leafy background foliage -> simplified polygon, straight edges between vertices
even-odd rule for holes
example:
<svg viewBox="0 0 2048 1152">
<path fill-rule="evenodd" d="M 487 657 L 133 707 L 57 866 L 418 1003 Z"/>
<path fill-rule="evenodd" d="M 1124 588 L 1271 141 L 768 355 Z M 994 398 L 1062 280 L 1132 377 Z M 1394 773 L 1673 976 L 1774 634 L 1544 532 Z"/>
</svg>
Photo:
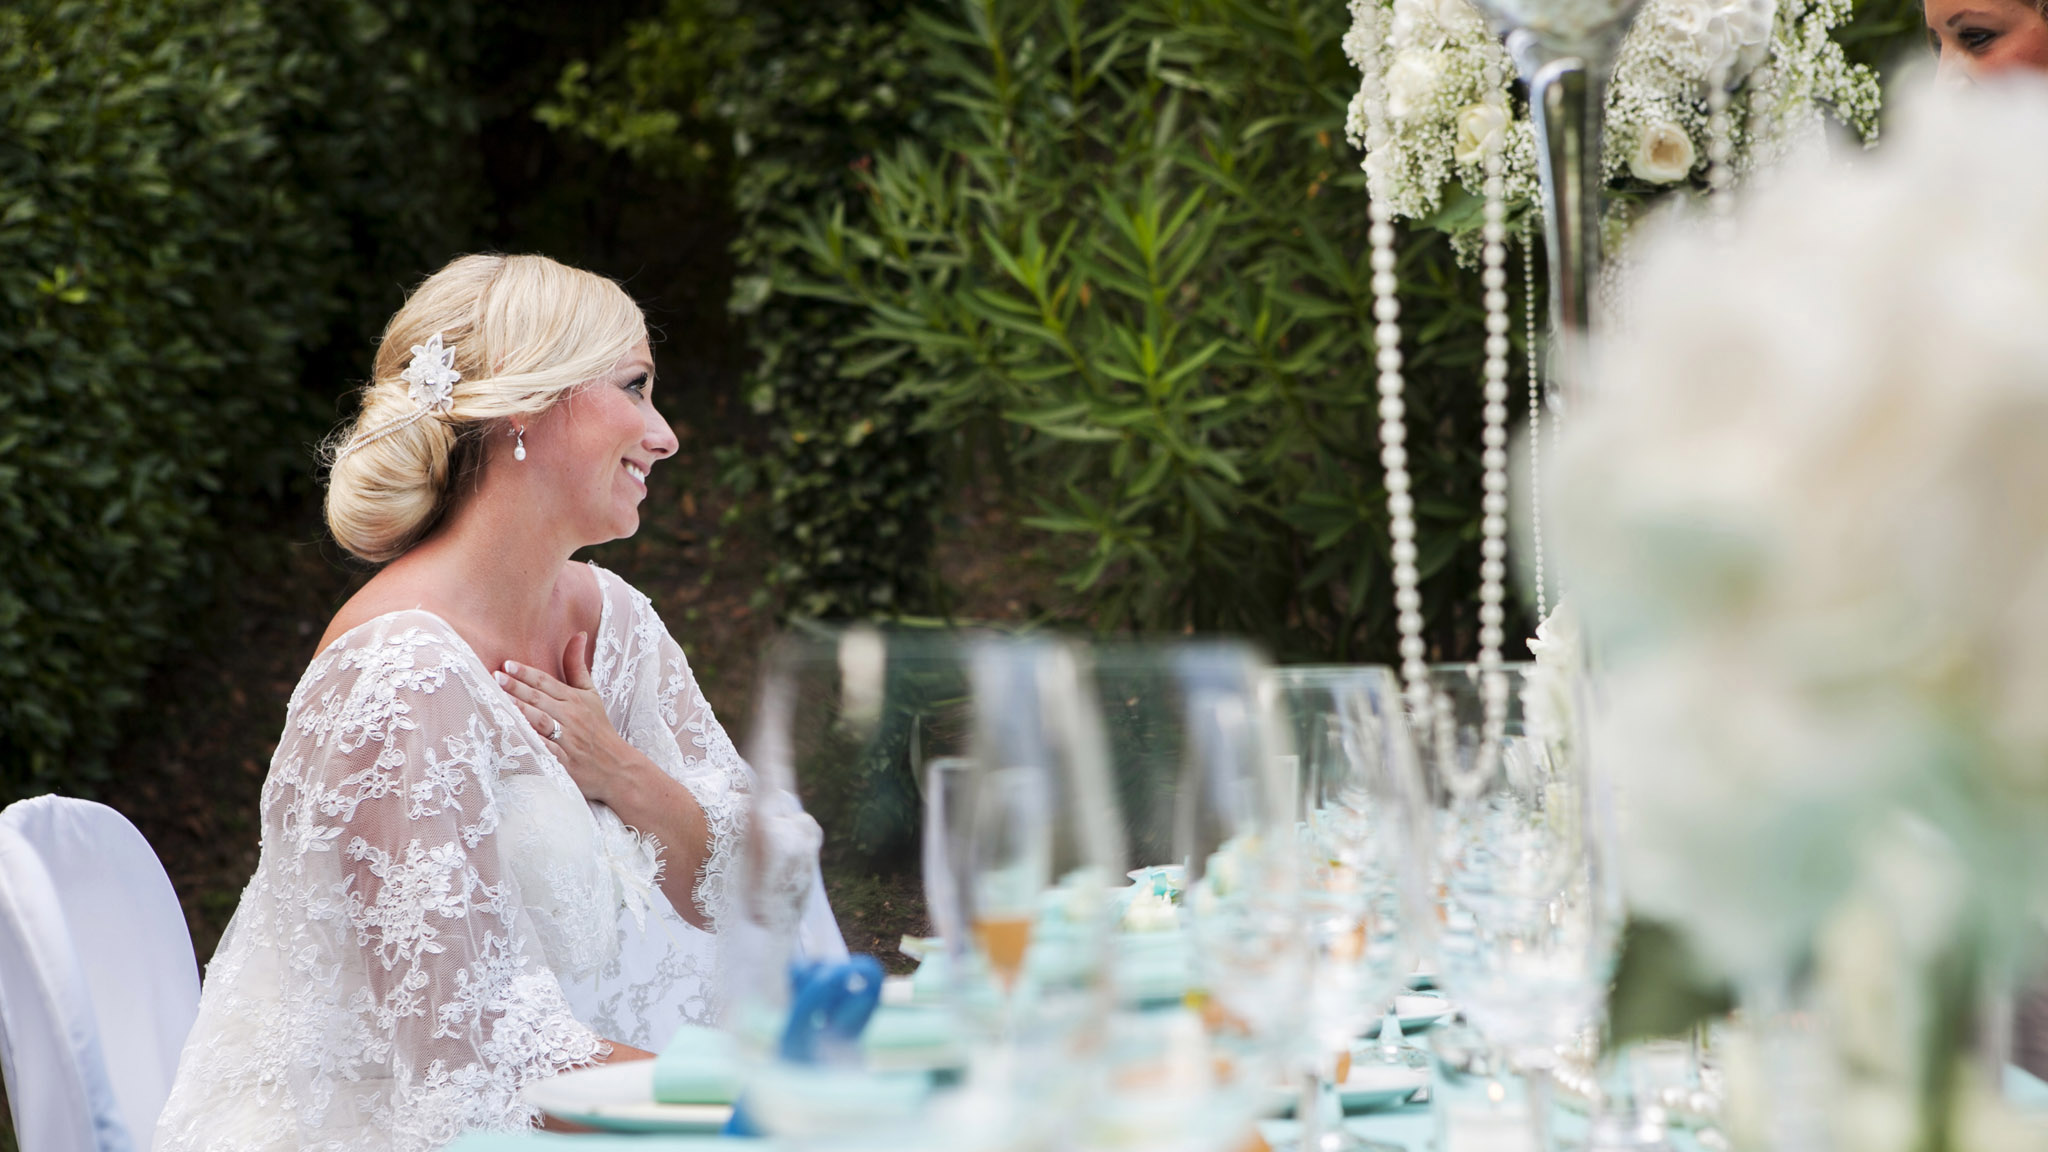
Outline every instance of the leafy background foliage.
<svg viewBox="0 0 2048 1152">
<path fill-rule="evenodd" d="M 179 644 L 182 624 L 209 599 L 219 551 L 234 527 L 262 521 L 303 475 L 302 445 L 325 429 L 316 395 L 299 388 L 300 365 L 349 325 L 354 302 L 342 270 L 367 256 L 367 273 L 379 267 L 378 239 L 434 221 L 443 206 L 391 187 L 385 164 L 434 179 L 450 159 L 426 127 L 462 114 L 446 101 L 428 54 L 460 40 L 465 8 L 449 4 L 418 20 L 409 7 L 322 0 L 275 4 L 190 0 L 93 4 L 34 0 L 0 11 L 0 289 L 10 316 L 0 338 L 0 594 L 0 787 L 12 794 L 94 782 L 111 735 L 153 661 Z M 396 42 L 418 45 L 369 76 L 353 66 Z"/>
<path fill-rule="evenodd" d="M 742 492 L 764 489 L 778 558 L 772 577 L 789 614 L 823 618 L 923 611 L 934 602 L 929 565 L 932 517 L 940 494 L 928 437 L 914 427 L 919 407 L 895 393 L 887 375 L 851 376 L 837 336 L 858 321 L 857 312 L 837 303 L 788 293 L 797 241 L 786 220 L 847 193 L 867 156 L 925 127 L 932 77 L 919 72 L 904 35 L 910 5 L 869 0 L 789 0 L 767 5 L 728 0 L 670 0 L 660 15 L 631 25 L 619 46 L 594 63 L 580 60 L 563 70 L 556 96 L 539 112 L 544 121 L 632 158 L 639 168 L 685 182 L 721 183 L 735 216 L 730 310 L 743 327 L 750 360 L 740 387 L 748 405 L 767 422 L 765 444 L 733 445 L 724 455 L 726 481 Z"/>
<path fill-rule="evenodd" d="M 896 377 L 896 394 L 923 401 L 922 426 L 948 432 L 973 429 L 1015 469 L 1034 475 L 1035 527 L 1086 539 L 1086 559 L 1066 579 L 1099 626 L 1248 633 L 1295 658 L 1383 658 L 1390 652 L 1383 522 L 1360 175 L 1340 132 L 1353 76 L 1337 47 L 1346 16 L 1334 8 L 1276 0 L 1096 4 L 1078 0 L 963 0 L 915 19 L 915 37 L 952 110 L 928 135 L 878 156 L 855 197 L 799 222 L 811 276 L 791 290 L 862 309 L 863 323 L 844 337 L 850 376 L 883 369 Z M 1441 650 L 1468 648 L 1466 607 L 1476 570 L 1477 451 L 1475 344 L 1438 338 L 1476 322 L 1474 284 L 1428 237 L 1404 253 L 1413 448 L 1425 534 L 1422 568 Z"/>
</svg>

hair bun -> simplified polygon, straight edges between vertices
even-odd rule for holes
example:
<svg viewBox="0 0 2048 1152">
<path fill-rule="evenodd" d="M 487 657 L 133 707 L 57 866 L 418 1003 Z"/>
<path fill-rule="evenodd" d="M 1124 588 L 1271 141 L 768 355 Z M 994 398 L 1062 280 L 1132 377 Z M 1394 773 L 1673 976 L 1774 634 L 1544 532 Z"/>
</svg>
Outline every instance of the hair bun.
<svg viewBox="0 0 2048 1152">
<path fill-rule="evenodd" d="M 326 518 L 334 539 L 355 556 L 379 564 L 396 558 L 423 539 L 447 514 L 458 478 L 480 465 L 483 434 L 493 425 L 512 416 L 539 414 L 585 383 L 606 373 L 646 338 L 645 316 L 620 285 L 607 278 L 539 256 L 467 255 L 456 259 L 421 283 L 386 327 L 357 418 L 329 440 Z"/>
</svg>

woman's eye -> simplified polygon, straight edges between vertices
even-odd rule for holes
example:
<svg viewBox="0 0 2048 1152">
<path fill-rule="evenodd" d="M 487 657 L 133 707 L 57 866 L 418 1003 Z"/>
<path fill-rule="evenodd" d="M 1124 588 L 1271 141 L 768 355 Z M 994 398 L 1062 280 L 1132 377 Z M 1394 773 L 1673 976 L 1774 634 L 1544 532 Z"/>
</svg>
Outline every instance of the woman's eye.
<svg viewBox="0 0 2048 1152">
<path fill-rule="evenodd" d="M 626 390 L 636 397 L 644 398 L 647 393 L 650 383 L 649 375 L 641 374 L 625 385 Z"/>
<path fill-rule="evenodd" d="M 1974 52 L 1980 51 L 1989 45 L 1996 38 L 1996 34 L 1987 30 L 1979 29 L 1966 29 L 1958 33 L 1957 40 L 1967 50 Z"/>
</svg>

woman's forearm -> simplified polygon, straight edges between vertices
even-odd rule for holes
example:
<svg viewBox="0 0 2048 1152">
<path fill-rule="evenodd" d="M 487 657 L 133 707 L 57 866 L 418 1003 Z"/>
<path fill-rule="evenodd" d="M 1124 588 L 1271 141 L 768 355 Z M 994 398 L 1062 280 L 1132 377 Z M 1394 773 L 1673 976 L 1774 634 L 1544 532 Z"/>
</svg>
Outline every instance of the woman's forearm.
<svg viewBox="0 0 2048 1152">
<path fill-rule="evenodd" d="M 643 767 L 606 799 L 623 822 L 659 842 L 663 862 L 662 889 L 669 902 L 686 921 L 709 930 L 695 899 L 695 890 L 710 849 L 708 828 L 700 806 L 688 788 L 663 772 L 642 754 Z"/>
</svg>

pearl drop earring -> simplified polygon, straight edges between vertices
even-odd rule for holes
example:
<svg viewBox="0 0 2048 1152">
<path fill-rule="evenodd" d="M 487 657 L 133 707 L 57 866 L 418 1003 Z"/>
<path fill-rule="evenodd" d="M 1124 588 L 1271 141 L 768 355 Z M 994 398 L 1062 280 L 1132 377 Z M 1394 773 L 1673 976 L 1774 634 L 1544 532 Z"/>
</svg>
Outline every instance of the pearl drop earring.
<svg viewBox="0 0 2048 1152">
<path fill-rule="evenodd" d="M 520 427 L 515 430 L 517 438 L 515 445 L 514 458 L 518 461 L 524 461 L 528 455 L 523 443 L 524 428 Z"/>
</svg>

